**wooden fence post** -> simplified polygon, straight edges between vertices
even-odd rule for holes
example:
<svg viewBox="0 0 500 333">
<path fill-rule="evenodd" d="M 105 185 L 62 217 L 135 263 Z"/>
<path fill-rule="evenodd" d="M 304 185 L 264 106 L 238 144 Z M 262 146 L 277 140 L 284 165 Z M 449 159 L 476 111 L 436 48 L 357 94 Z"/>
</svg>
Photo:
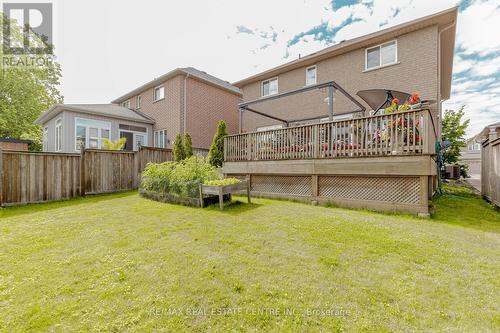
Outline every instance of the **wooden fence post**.
<svg viewBox="0 0 500 333">
<path fill-rule="evenodd" d="M 80 186 L 79 188 L 80 196 L 85 196 L 86 189 L 85 186 L 86 172 L 85 167 L 86 163 L 85 162 L 85 149 L 84 145 L 81 146 L 80 159 Z"/>
<path fill-rule="evenodd" d="M 3 204 L 3 153 L 1 148 L 0 151 L 0 208 Z"/>
</svg>

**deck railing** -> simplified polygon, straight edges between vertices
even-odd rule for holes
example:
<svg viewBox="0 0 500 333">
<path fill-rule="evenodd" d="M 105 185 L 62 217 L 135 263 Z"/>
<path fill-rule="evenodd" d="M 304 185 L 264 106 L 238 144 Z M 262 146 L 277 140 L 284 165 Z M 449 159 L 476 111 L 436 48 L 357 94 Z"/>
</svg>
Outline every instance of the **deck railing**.
<svg viewBox="0 0 500 333">
<path fill-rule="evenodd" d="M 225 161 L 283 160 L 296 159 L 353 157 L 396 155 L 417 155 L 434 154 L 436 137 L 435 128 L 432 117 L 428 109 L 415 110 L 340 121 L 329 122 L 258 132 L 226 136 L 225 141 Z"/>
</svg>

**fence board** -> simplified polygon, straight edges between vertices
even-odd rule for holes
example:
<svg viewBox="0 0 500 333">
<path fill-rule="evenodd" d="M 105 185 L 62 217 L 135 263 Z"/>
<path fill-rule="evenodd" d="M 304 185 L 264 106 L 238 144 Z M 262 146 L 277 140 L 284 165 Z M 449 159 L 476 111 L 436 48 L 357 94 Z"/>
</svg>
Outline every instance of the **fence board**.
<svg viewBox="0 0 500 333">
<path fill-rule="evenodd" d="M 172 150 L 148 147 L 142 147 L 136 152 L 96 150 L 84 150 L 80 154 L 28 152 L 24 151 L 0 150 L 0 206 L 42 202 L 65 199 L 92 194 L 130 190 L 137 188 L 139 176 L 149 162 L 160 163 L 173 160 Z M 194 148 L 194 153 L 207 156 L 208 150 Z"/>
<path fill-rule="evenodd" d="M 482 146 L 481 159 L 482 157 L 481 166 L 481 187 L 483 196 L 500 207 L 500 138 L 492 140 L 486 140 Z"/>
</svg>

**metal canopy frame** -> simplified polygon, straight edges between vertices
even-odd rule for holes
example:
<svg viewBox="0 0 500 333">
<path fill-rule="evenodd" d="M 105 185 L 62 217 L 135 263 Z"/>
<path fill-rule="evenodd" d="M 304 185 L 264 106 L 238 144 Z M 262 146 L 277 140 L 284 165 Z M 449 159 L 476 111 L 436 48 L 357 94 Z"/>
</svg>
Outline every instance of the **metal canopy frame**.
<svg viewBox="0 0 500 333">
<path fill-rule="evenodd" d="M 364 112 L 366 108 L 338 84 L 334 81 L 322 83 L 308 86 L 291 91 L 245 102 L 239 104 L 240 113 L 239 126 L 241 133 L 242 125 L 242 112 L 247 111 L 284 123 L 287 128 L 290 123 L 319 119 L 328 117 L 331 122 L 333 119 L 333 95 L 336 89 L 340 92 L 356 105 L 360 108 L 354 111 L 345 113 L 346 114 L 351 113 Z M 262 103 L 273 100 L 290 96 L 312 90 L 318 89 L 322 89 L 324 88 L 328 88 L 328 115 L 324 115 L 316 117 L 308 118 L 287 120 L 261 112 L 249 107 L 251 105 Z"/>
</svg>

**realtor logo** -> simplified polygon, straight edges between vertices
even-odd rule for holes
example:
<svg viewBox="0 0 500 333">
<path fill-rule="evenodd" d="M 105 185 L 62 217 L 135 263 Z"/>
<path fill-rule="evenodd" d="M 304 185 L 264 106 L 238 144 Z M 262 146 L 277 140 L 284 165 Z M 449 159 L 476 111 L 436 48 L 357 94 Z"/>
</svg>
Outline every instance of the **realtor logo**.
<svg viewBox="0 0 500 333">
<path fill-rule="evenodd" d="M 53 10 L 52 3 L 26 3 L 4 2 L 2 6 L 2 11 L 4 15 L 3 24 L 3 50 L 4 54 L 17 55 L 52 54 L 53 32 Z M 22 30 L 22 36 L 15 36 L 20 32 L 13 26 L 17 24 Z M 22 43 L 19 42 L 22 38 Z"/>
</svg>

